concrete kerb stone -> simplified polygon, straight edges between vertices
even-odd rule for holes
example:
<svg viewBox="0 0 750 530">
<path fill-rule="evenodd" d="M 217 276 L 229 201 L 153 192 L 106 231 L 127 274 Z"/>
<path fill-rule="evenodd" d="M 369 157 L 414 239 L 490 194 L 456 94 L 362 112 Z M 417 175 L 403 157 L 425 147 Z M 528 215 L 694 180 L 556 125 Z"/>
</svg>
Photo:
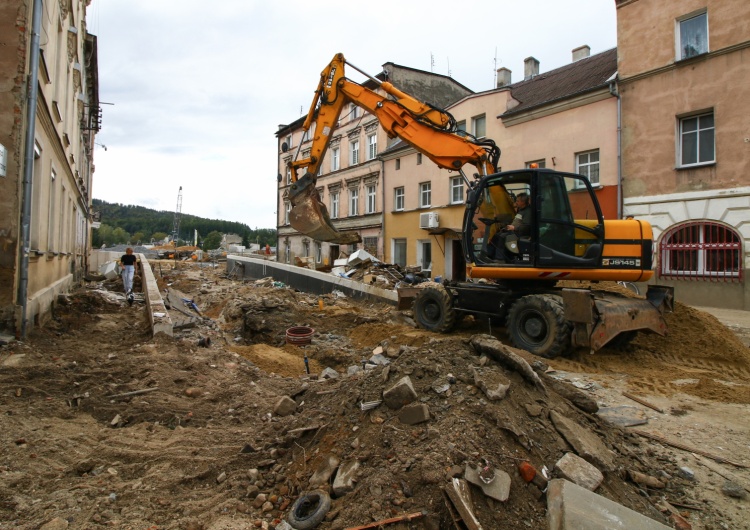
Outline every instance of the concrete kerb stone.
<svg viewBox="0 0 750 530">
<path fill-rule="evenodd" d="M 315 294 L 328 294 L 336 290 L 342 292 L 348 296 L 354 298 L 379 301 L 395 305 L 398 301 L 398 293 L 394 290 L 387 290 L 346 278 L 336 276 L 330 273 L 313 270 L 288 264 L 236 255 L 228 255 L 227 260 L 227 271 L 233 270 L 236 263 L 243 263 L 241 270 L 244 278 L 256 280 L 270 276 L 275 280 L 308 293 Z"/>
<path fill-rule="evenodd" d="M 162 297 L 155 277 L 148 261 L 143 254 L 138 254 L 141 265 L 143 292 L 145 298 L 148 316 L 152 331 L 152 336 L 163 333 L 169 336 L 173 336 L 173 325 L 172 320 L 167 310 Z"/>
</svg>

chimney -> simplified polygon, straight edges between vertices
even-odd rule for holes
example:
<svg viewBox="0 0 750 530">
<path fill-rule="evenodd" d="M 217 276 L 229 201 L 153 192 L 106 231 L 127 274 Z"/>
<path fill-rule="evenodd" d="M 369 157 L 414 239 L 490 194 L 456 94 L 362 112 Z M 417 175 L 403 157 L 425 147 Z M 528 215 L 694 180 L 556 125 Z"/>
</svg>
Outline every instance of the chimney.
<svg viewBox="0 0 750 530">
<path fill-rule="evenodd" d="M 572 63 L 582 59 L 586 58 L 590 56 L 590 47 L 587 45 L 583 45 L 579 47 L 572 50 Z"/>
<path fill-rule="evenodd" d="M 539 61 L 533 57 L 529 57 L 524 60 L 524 80 L 528 80 L 535 76 L 539 74 Z"/>
<path fill-rule="evenodd" d="M 511 77 L 512 71 L 504 67 L 497 69 L 497 77 L 496 88 L 500 88 L 511 84 Z"/>
</svg>

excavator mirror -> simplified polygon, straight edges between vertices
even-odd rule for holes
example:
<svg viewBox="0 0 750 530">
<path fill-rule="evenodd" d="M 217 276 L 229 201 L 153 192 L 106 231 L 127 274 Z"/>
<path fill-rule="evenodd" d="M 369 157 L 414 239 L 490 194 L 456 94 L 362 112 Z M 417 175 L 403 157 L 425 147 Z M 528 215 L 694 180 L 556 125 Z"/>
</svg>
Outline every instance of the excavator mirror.
<svg viewBox="0 0 750 530">
<path fill-rule="evenodd" d="M 282 152 L 285 153 L 289 150 L 289 147 L 287 143 L 286 142 L 282 142 L 281 147 Z"/>
</svg>

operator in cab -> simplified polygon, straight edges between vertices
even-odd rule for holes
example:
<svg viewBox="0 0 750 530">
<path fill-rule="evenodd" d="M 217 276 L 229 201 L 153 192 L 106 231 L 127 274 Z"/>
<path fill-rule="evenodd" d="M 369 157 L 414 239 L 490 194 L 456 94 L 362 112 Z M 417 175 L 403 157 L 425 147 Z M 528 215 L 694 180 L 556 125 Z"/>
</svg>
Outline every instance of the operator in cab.
<svg viewBox="0 0 750 530">
<path fill-rule="evenodd" d="M 516 214 L 512 222 L 504 227 L 503 230 L 495 234 L 490 243 L 490 247 L 492 250 L 492 256 L 495 260 L 504 261 L 506 256 L 506 248 L 511 252 L 518 253 L 517 244 L 518 238 L 531 235 L 532 211 L 530 207 L 530 196 L 525 192 L 520 192 L 515 199 L 514 206 L 516 210 Z M 507 248 L 509 244 L 511 248 Z"/>
</svg>

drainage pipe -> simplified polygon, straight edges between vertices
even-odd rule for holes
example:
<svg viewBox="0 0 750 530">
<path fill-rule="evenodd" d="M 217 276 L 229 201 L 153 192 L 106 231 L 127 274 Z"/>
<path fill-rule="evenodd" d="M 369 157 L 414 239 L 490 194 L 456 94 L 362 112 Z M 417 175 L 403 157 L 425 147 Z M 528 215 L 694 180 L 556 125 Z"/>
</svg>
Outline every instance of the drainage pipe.
<svg viewBox="0 0 750 530">
<path fill-rule="evenodd" d="M 21 231 L 19 245 L 19 281 L 17 293 L 17 304 L 21 305 L 20 326 L 20 338 L 25 339 L 27 335 L 27 301 L 29 266 L 31 209 L 33 167 L 34 163 L 36 110 L 38 95 L 38 78 L 39 64 L 40 34 L 43 0 L 34 0 L 33 7 L 31 35 L 29 69 L 27 81 L 27 95 L 25 151 L 25 157 L 23 169 L 23 199 L 21 217 Z"/>
<path fill-rule="evenodd" d="M 616 80 L 610 81 L 609 89 L 611 94 L 617 98 L 617 219 L 623 219 L 623 203 L 622 180 L 622 123 L 621 96 L 619 92 L 619 88 Z"/>
</svg>

